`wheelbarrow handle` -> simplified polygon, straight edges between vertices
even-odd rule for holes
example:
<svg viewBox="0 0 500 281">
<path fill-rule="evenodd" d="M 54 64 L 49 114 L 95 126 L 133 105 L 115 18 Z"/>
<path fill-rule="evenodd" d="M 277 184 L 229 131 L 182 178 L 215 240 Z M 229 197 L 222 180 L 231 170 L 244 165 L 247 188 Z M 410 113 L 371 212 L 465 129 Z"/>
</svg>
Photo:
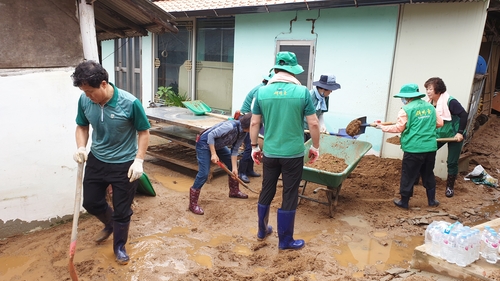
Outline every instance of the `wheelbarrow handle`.
<svg viewBox="0 0 500 281">
<path fill-rule="evenodd" d="M 234 176 L 232 172 L 227 168 L 225 164 L 218 160 L 217 165 L 220 167 L 227 173 L 231 176 Z M 253 190 L 247 185 L 238 177 L 236 177 L 237 181 L 243 186 L 247 189 L 254 193 L 258 194 L 259 193 Z"/>
</svg>

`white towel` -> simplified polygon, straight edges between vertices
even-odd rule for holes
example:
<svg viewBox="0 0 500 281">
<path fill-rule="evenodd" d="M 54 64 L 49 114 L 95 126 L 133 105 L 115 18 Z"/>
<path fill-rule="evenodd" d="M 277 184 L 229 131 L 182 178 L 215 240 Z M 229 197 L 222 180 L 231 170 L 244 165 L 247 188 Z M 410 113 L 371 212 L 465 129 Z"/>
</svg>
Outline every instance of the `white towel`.
<svg viewBox="0 0 500 281">
<path fill-rule="evenodd" d="M 450 121 L 452 120 L 451 115 L 451 113 L 448 106 L 448 101 L 450 97 L 450 96 L 447 92 L 443 92 L 440 96 L 436 104 L 436 110 L 439 115 L 442 119 L 446 121 Z M 431 101 L 427 96 L 426 99 L 429 103 Z"/>
</svg>

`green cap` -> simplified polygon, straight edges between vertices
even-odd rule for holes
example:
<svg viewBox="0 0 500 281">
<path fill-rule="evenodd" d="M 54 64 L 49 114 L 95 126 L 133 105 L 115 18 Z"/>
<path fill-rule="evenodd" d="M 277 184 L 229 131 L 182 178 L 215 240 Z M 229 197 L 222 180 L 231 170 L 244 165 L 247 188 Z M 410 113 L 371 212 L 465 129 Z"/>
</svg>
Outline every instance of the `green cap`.
<svg viewBox="0 0 500 281">
<path fill-rule="evenodd" d="M 400 92 L 397 94 L 393 96 L 396 98 L 420 98 L 425 96 L 425 93 L 421 93 L 420 94 L 418 85 L 413 83 L 409 83 L 402 86 Z"/>
<path fill-rule="evenodd" d="M 297 61 L 296 55 L 292 52 L 279 52 L 276 56 L 276 62 L 274 68 L 275 69 L 279 69 L 284 70 L 293 74 L 299 74 L 303 72 L 304 70 L 301 65 L 298 64 Z"/>
</svg>

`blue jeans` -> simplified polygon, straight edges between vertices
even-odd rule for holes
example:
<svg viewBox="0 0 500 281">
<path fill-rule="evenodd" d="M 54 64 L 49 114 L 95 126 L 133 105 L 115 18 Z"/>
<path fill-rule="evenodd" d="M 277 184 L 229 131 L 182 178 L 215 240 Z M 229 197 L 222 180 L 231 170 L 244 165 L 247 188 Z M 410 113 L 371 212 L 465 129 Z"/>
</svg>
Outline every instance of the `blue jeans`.
<svg viewBox="0 0 500 281">
<path fill-rule="evenodd" d="M 192 187 L 194 189 L 201 189 L 205 183 L 208 179 L 209 171 L 210 173 L 211 157 L 211 153 L 209 149 L 200 148 L 198 142 L 196 146 L 196 151 L 198 166 L 198 172 Z M 229 148 L 225 147 L 224 148 L 216 150 L 216 153 L 219 157 L 220 161 L 226 165 L 228 169 L 232 171 L 231 156 L 231 152 Z"/>
</svg>

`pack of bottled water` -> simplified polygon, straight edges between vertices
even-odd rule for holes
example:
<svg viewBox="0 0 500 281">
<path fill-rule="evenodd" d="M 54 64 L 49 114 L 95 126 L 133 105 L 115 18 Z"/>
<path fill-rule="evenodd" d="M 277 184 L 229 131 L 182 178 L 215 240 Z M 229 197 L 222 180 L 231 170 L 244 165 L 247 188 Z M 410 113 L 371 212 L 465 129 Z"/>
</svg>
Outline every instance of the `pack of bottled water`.
<svg viewBox="0 0 500 281">
<path fill-rule="evenodd" d="M 426 252 L 433 256 L 441 258 L 451 263 L 464 267 L 472 263 L 481 257 L 490 263 L 495 264 L 499 258 L 500 235 L 490 226 L 486 226 L 482 231 L 465 226 L 459 222 L 451 223 L 444 221 L 433 221 L 427 228 L 425 232 L 425 242 Z"/>
</svg>

